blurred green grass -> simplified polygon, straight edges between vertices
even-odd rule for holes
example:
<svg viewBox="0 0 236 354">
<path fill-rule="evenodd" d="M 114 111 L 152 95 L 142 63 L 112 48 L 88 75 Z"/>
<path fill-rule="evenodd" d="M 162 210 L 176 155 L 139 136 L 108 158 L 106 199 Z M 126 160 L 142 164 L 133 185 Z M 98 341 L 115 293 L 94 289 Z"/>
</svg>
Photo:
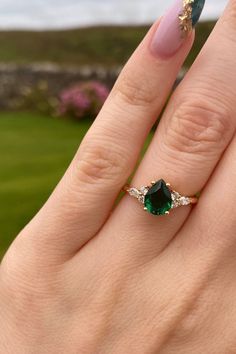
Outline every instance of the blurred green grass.
<svg viewBox="0 0 236 354">
<path fill-rule="evenodd" d="M 91 123 L 84 121 L 78 124 L 72 121 L 64 121 L 38 115 L 34 113 L 0 113 L 0 224 L 0 259 L 3 254 L 15 236 L 32 217 L 46 200 L 64 172 Z"/>
<path fill-rule="evenodd" d="M 62 65 L 92 65 L 99 64 L 104 66 L 123 65 L 145 35 L 150 26 L 107 26 L 103 27 L 94 27 L 70 30 L 52 31 L 42 31 L 38 32 L 32 31 L 0 31 L 0 61 L 7 63 L 25 64 L 36 62 L 53 62 Z M 193 62 L 209 35 L 215 25 L 215 21 L 200 22 L 197 27 L 197 34 L 194 46 L 186 62 L 187 67 Z"/>
</svg>

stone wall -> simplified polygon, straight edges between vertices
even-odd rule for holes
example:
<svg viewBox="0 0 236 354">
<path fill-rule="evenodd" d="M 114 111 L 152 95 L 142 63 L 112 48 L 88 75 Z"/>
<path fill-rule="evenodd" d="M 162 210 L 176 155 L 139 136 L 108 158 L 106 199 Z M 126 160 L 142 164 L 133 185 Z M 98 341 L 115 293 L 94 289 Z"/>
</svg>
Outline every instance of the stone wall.
<svg viewBox="0 0 236 354">
<path fill-rule="evenodd" d="M 116 80 L 118 75 L 121 71 L 120 67 L 111 68 L 97 67 L 61 67 L 50 63 L 26 65 L 2 64 L 0 62 L 0 109 L 12 109 L 17 108 L 16 102 L 18 102 L 26 90 L 36 87 L 40 83 L 46 83 L 49 91 L 52 96 L 57 96 L 59 92 L 73 84 L 83 81 L 94 80 L 98 80 L 106 84 L 110 89 Z M 176 83 L 180 81 L 184 74 L 182 71 Z"/>
<path fill-rule="evenodd" d="M 0 64 L 0 109 L 6 109 L 13 108 L 15 102 L 21 97 L 23 92 L 28 88 L 32 88 L 36 86 L 41 82 L 46 82 L 48 86 L 49 90 L 52 95 L 56 95 L 65 88 L 73 84 L 83 81 L 94 80 L 98 80 L 108 85 L 108 87 L 112 87 L 121 69 L 122 68 L 111 68 L 109 69 L 101 67 L 62 67 L 49 63 L 48 64 L 18 65 Z"/>
</svg>

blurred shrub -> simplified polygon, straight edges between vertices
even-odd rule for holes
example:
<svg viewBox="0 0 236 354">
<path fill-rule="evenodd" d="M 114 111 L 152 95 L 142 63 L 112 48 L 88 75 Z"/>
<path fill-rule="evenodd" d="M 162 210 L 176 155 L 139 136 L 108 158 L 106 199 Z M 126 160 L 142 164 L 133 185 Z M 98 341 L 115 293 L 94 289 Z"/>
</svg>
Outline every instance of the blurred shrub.
<svg viewBox="0 0 236 354">
<path fill-rule="evenodd" d="M 59 96 L 58 115 L 66 117 L 71 117 L 75 119 L 80 119 L 85 117 L 94 119 L 99 112 L 103 105 L 109 93 L 109 89 L 103 84 L 97 81 L 89 81 L 91 82 L 82 83 L 68 88 L 62 91 Z"/>
<path fill-rule="evenodd" d="M 83 82 L 62 90 L 58 95 L 52 93 L 47 82 L 47 81 L 42 80 L 32 87 L 28 86 L 21 87 L 21 93 L 20 98 L 14 101 L 13 109 L 32 111 L 44 114 L 48 116 L 67 118 L 72 118 L 78 120 L 86 118 L 95 119 L 109 94 L 109 90 L 107 86 L 98 81 Z"/>
<path fill-rule="evenodd" d="M 50 92 L 47 81 L 41 80 L 33 87 L 23 87 L 21 92 L 22 96 L 18 103 L 18 108 L 31 111 L 36 111 L 40 113 L 52 115 L 55 115 L 58 105 L 58 99 L 50 93 Z"/>
</svg>

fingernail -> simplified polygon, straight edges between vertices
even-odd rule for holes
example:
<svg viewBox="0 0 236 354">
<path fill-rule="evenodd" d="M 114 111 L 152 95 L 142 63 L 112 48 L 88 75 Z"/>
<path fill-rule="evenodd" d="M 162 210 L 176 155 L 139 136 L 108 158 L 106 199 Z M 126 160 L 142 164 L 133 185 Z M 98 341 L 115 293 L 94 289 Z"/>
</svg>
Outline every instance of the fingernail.
<svg viewBox="0 0 236 354">
<path fill-rule="evenodd" d="M 162 57 L 167 58 L 173 56 L 178 50 L 182 45 L 197 23 L 198 22 L 205 4 L 205 0 L 176 0 L 176 1 L 163 18 L 153 38 L 151 45 L 151 50 L 153 54 Z"/>
</svg>

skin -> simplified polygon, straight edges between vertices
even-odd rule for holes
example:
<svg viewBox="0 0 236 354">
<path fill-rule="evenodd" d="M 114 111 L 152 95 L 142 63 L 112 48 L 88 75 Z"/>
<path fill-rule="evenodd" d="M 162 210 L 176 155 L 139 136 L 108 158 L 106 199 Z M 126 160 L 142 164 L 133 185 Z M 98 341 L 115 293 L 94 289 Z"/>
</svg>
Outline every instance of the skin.
<svg viewBox="0 0 236 354">
<path fill-rule="evenodd" d="M 236 219 L 234 208 L 236 197 L 236 164 L 235 111 L 236 73 L 235 69 L 236 47 L 236 1 L 231 0 L 224 14 L 192 68 L 169 102 L 160 125 L 147 152 L 134 177 L 133 185 L 140 186 L 158 178 L 164 178 L 185 195 L 193 195 L 202 189 L 200 201 L 195 208 L 186 207 L 173 211 L 169 217 L 157 217 L 144 213 L 140 204 L 128 195 L 114 208 L 115 199 L 135 167 L 143 142 L 166 101 L 179 69 L 191 47 L 194 34 L 189 37 L 179 51 L 170 58 L 157 58 L 151 54 L 150 44 L 159 23 L 155 24 L 125 67 L 104 107 L 86 137 L 65 175 L 45 205 L 15 240 L 2 262 L 0 270 L 0 353 L 9 354 L 35 353 L 102 354 L 173 354 L 236 354 Z"/>
</svg>

